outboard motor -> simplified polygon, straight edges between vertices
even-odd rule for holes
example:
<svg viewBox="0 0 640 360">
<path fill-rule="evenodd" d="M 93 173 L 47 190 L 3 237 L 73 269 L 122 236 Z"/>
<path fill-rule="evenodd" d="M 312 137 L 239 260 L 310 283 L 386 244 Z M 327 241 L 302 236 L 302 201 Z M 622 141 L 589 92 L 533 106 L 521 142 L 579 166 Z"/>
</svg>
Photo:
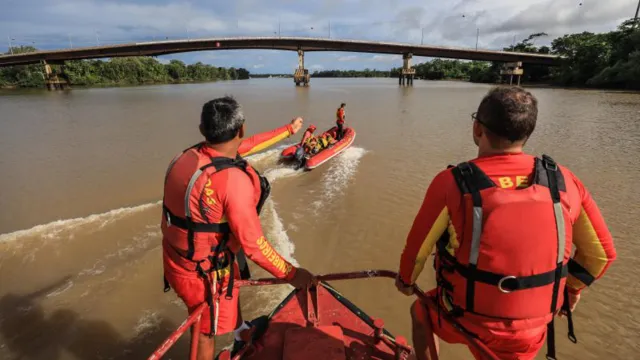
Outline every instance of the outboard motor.
<svg viewBox="0 0 640 360">
<path fill-rule="evenodd" d="M 299 146 L 296 150 L 295 155 L 294 153 L 294 158 L 298 164 L 296 167 L 296 171 L 304 166 L 306 161 L 304 148 L 303 146 Z"/>
</svg>

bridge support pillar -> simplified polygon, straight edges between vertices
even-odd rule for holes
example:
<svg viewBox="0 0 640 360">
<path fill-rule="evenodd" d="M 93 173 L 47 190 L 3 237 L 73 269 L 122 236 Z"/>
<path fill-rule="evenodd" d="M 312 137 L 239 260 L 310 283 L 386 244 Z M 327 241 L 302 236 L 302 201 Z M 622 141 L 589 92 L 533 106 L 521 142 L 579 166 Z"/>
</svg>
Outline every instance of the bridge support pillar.
<svg viewBox="0 0 640 360">
<path fill-rule="evenodd" d="M 517 78 L 517 85 L 520 86 L 521 80 L 521 78 L 524 73 L 522 67 L 521 69 L 522 63 L 523 62 L 515 62 L 513 63 L 506 63 L 503 68 L 500 72 L 501 75 L 504 75 L 509 76 L 509 85 L 513 85 L 514 76 L 518 77 Z"/>
<path fill-rule="evenodd" d="M 296 86 L 308 86 L 310 81 L 310 76 L 307 69 L 305 69 L 304 64 L 304 51 L 299 48 L 297 52 L 298 52 L 298 67 L 294 73 L 294 82 Z"/>
<path fill-rule="evenodd" d="M 52 66 L 45 61 L 41 61 L 44 67 L 44 71 L 43 76 L 44 76 L 45 84 L 48 90 L 52 91 L 57 90 L 64 90 L 69 88 L 69 85 L 66 80 L 59 78 L 57 72 L 50 67 Z"/>
<path fill-rule="evenodd" d="M 413 86 L 413 82 L 415 75 L 415 69 L 411 67 L 412 53 L 403 53 L 403 67 L 399 76 L 399 85 L 402 86 L 406 85 L 409 86 Z"/>
</svg>

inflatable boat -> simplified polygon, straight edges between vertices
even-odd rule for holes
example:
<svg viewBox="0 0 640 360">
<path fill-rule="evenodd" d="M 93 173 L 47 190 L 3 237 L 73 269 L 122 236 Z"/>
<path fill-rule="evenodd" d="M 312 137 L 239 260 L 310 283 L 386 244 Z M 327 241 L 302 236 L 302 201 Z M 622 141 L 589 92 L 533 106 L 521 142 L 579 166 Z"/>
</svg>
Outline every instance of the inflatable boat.
<svg viewBox="0 0 640 360">
<path fill-rule="evenodd" d="M 348 127 L 343 129 L 344 133 L 343 138 L 334 144 L 328 146 L 317 153 L 313 154 L 305 154 L 301 165 L 306 169 L 309 170 L 313 169 L 323 164 L 332 158 L 336 156 L 348 148 L 352 145 L 356 135 L 355 129 Z M 295 159 L 297 150 L 304 145 L 300 144 L 293 145 L 283 150 L 280 156 L 284 159 Z M 319 135 L 319 137 L 329 134 L 335 139 L 336 137 L 337 127 L 334 127 Z"/>
<path fill-rule="evenodd" d="M 336 290 L 327 282 L 380 278 L 396 279 L 397 274 L 387 270 L 367 270 L 355 272 L 318 275 L 318 285 L 306 289 L 294 290 L 269 314 L 251 320 L 252 328 L 247 338 L 221 351 L 215 359 L 220 360 L 360 360 L 364 359 L 387 360 L 408 360 L 412 355 L 412 349 L 405 338 L 393 335 L 385 329 L 383 320 L 368 315 Z M 184 333 L 193 327 L 190 360 L 196 360 L 199 334 L 201 316 L 207 316 L 208 308 L 205 301 L 164 341 L 147 360 L 160 360 Z M 497 356 L 473 335 L 460 326 L 455 318 L 443 311 L 440 319 L 453 326 L 468 343 L 472 347 L 487 360 L 500 360 Z M 277 279 L 235 280 L 234 287 L 282 285 L 287 282 Z M 413 293 L 428 307 L 435 310 L 437 306 L 432 298 L 426 295 L 414 284 Z M 438 360 L 437 353 L 431 352 L 432 360 Z M 433 350 L 436 345 L 431 344 Z"/>
</svg>

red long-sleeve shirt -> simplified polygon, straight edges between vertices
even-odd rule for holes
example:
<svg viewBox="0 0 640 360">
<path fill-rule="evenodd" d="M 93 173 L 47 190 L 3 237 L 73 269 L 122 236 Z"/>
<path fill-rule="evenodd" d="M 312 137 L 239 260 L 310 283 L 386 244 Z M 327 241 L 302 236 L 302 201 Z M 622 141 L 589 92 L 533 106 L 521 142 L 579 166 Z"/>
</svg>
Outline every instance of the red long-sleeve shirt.
<svg viewBox="0 0 640 360">
<path fill-rule="evenodd" d="M 337 109 L 336 118 L 336 123 L 339 124 L 344 124 L 345 112 L 344 107 L 343 109 L 342 107 Z"/>
<path fill-rule="evenodd" d="M 237 152 L 242 156 L 248 156 L 263 150 L 291 136 L 294 132 L 291 124 L 287 124 L 287 125 L 265 132 L 255 135 L 243 140 Z"/>
<path fill-rule="evenodd" d="M 456 251 L 462 239 L 457 235 L 461 233 L 462 225 L 460 220 L 462 216 L 461 195 L 450 170 L 444 170 L 435 177 L 428 189 L 422 205 L 409 232 L 400 262 L 400 277 L 407 284 L 413 284 L 421 272 L 437 241 L 445 231 L 449 230 L 450 237 L 448 246 Z M 574 260 L 589 272 L 594 278 L 599 279 L 616 258 L 616 253 L 611 235 L 595 202 L 580 180 L 565 167 L 560 167 L 565 180 L 569 201 L 564 205 L 569 207 L 573 226 L 573 243 L 576 248 Z M 498 185 L 504 188 L 528 187 L 533 171 L 534 157 L 526 154 L 512 154 L 477 158 L 472 161 Z M 578 294 L 586 285 L 570 274 L 567 282 L 570 291 Z"/>
<path fill-rule="evenodd" d="M 229 247 L 235 254 L 242 248 L 247 257 L 276 277 L 289 280 L 295 275 L 295 268 L 276 251 L 264 235 L 256 208 L 259 199 L 259 195 L 252 180 L 243 170 L 236 168 L 230 168 L 223 171 L 214 173 L 207 179 L 203 194 L 201 215 L 208 223 L 221 223 L 228 222 L 231 232 L 228 242 Z M 238 151 L 243 157 L 264 149 L 289 136 L 293 133 L 291 125 L 287 125 L 274 130 L 252 136 L 243 141 Z M 198 276 L 196 272 L 186 270 L 172 261 L 171 257 L 165 255 L 165 267 L 175 275 L 193 278 Z M 208 157 L 218 157 L 222 155 L 211 148 L 203 145 L 198 150 Z M 220 241 L 222 234 L 212 234 Z"/>
</svg>

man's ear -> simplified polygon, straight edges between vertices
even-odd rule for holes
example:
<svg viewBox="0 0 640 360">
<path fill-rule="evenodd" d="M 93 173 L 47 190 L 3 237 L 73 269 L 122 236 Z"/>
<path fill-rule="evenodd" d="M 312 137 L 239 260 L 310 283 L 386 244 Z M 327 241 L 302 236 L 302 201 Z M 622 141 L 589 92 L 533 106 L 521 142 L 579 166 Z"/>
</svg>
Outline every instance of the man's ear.
<svg viewBox="0 0 640 360">
<path fill-rule="evenodd" d="M 240 139 L 244 138 L 245 130 L 245 125 L 243 124 L 239 130 L 238 134 Z"/>
</svg>

